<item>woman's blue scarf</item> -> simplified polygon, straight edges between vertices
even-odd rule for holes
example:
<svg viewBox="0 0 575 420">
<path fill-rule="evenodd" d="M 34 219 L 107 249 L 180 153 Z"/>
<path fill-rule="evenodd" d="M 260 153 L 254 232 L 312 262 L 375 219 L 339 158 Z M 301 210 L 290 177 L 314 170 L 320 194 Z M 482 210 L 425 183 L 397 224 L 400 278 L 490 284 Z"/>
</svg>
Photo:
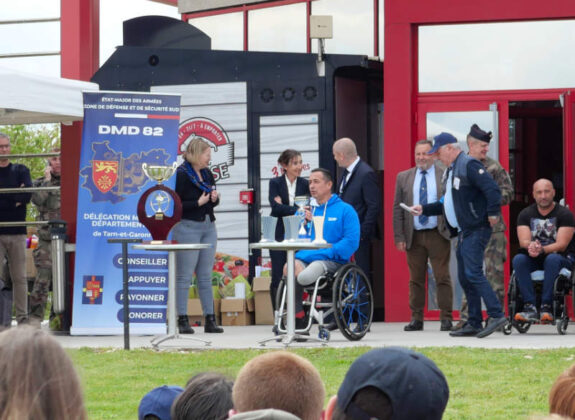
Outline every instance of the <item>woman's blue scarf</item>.
<svg viewBox="0 0 575 420">
<path fill-rule="evenodd" d="M 188 161 L 186 161 L 178 168 L 187 174 L 191 182 L 200 189 L 205 192 L 209 194 L 212 190 L 213 186 L 207 184 L 203 181 L 200 180 L 196 172 Z M 209 179 L 209 170 L 205 168 L 200 170 L 201 175 L 204 180 Z"/>
</svg>

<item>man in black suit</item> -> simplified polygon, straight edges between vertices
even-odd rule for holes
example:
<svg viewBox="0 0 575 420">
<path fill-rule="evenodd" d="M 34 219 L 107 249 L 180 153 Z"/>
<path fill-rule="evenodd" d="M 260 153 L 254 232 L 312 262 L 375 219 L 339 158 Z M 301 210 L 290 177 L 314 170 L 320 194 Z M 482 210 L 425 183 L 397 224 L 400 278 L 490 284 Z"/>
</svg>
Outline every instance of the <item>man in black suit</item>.
<svg viewBox="0 0 575 420">
<path fill-rule="evenodd" d="M 338 183 L 336 191 L 342 200 L 353 206 L 359 217 L 361 228 L 361 235 L 359 248 L 355 254 L 355 261 L 370 279 L 371 277 L 370 244 L 377 231 L 377 220 L 380 211 L 381 199 L 375 172 L 371 167 L 358 156 L 355 143 L 350 138 L 341 138 L 334 143 L 332 151 L 335 159 L 339 166 L 344 169 Z"/>
</svg>

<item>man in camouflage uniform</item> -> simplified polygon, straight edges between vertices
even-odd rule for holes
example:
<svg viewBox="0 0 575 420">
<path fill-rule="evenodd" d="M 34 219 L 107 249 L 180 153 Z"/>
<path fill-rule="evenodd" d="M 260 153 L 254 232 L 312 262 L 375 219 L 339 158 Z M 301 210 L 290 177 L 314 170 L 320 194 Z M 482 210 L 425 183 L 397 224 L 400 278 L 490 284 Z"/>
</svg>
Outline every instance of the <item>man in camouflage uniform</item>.
<svg viewBox="0 0 575 420">
<path fill-rule="evenodd" d="M 467 137 L 467 142 L 470 156 L 475 158 L 482 162 L 501 190 L 501 206 L 508 205 L 512 199 L 514 191 L 512 183 L 509 175 L 499 162 L 487 156 L 492 135 L 491 131 L 487 133 L 479 128 L 477 124 L 473 124 Z M 505 234 L 506 226 L 501 216 L 498 223 L 493 226 L 491 236 L 484 253 L 485 274 L 493 290 L 496 294 L 502 306 L 503 306 L 505 296 L 504 283 L 504 263 L 506 260 L 506 248 L 507 240 Z M 463 327 L 468 318 L 468 313 L 467 302 L 464 295 L 460 315 L 460 321 L 452 329 L 457 330 Z"/>
<path fill-rule="evenodd" d="M 30 322 L 35 325 L 39 325 L 43 320 L 48 295 L 52 279 L 52 264 L 50 227 L 47 225 L 42 225 L 38 231 L 38 245 L 34 252 L 34 261 L 37 271 L 36 277 L 32 291 L 30 295 Z M 38 215 L 37 220 L 42 221 L 46 221 L 60 219 L 60 190 L 55 191 L 42 191 L 34 192 L 31 201 L 38 207 Z M 46 168 L 44 176 L 35 180 L 33 184 L 34 187 L 49 187 L 60 186 L 61 163 L 59 155 L 48 159 L 48 165 Z M 59 148 L 51 150 L 54 152 L 60 152 Z"/>
</svg>

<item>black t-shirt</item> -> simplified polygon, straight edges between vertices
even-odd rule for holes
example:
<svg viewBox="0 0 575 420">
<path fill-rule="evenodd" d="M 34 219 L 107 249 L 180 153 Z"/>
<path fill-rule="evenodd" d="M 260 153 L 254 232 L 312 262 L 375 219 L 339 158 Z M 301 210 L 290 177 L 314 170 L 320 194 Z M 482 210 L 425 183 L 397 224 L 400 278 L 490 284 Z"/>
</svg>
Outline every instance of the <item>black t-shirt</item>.
<svg viewBox="0 0 575 420">
<path fill-rule="evenodd" d="M 531 233 L 531 238 L 533 241 L 538 240 L 543 246 L 551 244 L 556 242 L 557 231 L 562 227 L 575 227 L 575 219 L 571 211 L 562 205 L 556 204 L 554 209 L 548 214 L 544 216 L 540 214 L 535 203 L 520 211 L 518 218 L 518 226 L 529 226 Z M 575 235 L 574 235 L 563 255 L 571 254 L 575 254 Z"/>
</svg>

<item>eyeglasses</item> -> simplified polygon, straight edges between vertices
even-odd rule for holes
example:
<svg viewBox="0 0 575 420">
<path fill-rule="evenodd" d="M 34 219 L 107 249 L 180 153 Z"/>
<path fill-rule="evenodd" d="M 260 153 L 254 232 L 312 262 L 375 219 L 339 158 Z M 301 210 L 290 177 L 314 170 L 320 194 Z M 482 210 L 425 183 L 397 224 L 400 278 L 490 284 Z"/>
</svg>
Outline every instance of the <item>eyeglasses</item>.
<svg viewBox="0 0 575 420">
<path fill-rule="evenodd" d="M 4 145 L 0 144 L 0 149 L 4 149 L 2 148 L 8 149 L 10 148 L 10 144 Z"/>
</svg>

